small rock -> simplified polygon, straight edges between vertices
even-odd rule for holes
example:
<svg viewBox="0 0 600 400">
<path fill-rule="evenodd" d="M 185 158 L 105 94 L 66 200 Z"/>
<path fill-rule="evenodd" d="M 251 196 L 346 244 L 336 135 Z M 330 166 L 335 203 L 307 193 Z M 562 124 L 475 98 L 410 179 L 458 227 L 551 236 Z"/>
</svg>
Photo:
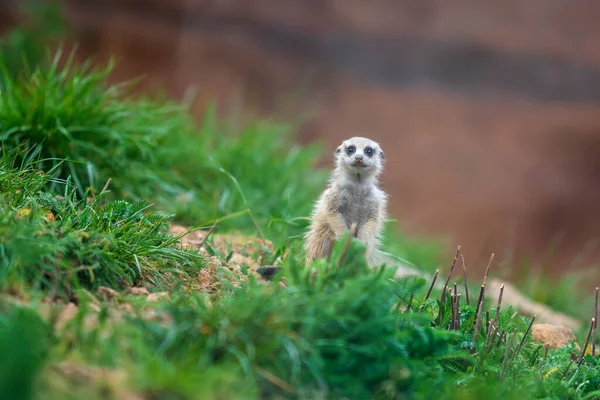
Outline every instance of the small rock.
<svg viewBox="0 0 600 400">
<path fill-rule="evenodd" d="M 198 281 L 200 285 L 200 289 L 203 291 L 210 291 L 217 281 L 216 273 L 217 269 L 221 268 L 221 263 L 215 256 L 210 256 L 207 260 L 207 265 L 199 271 L 198 277 Z"/>
<path fill-rule="evenodd" d="M 572 341 L 575 342 L 576 338 L 572 330 L 566 327 L 560 325 L 542 324 L 534 324 L 532 327 L 532 337 L 535 342 L 542 344 L 547 344 L 550 348 L 555 349 L 567 345 Z M 576 346 L 579 350 L 579 346 L 575 343 Z"/>
<path fill-rule="evenodd" d="M 169 300 L 170 298 L 169 294 L 166 292 L 156 292 L 148 295 L 146 300 L 149 301 L 155 301 L 163 299 Z"/>
<path fill-rule="evenodd" d="M 79 362 L 69 361 L 62 361 L 52 365 L 52 369 L 61 376 L 88 386 L 101 387 L 108 397 L 124 400 L 141 400 L 144 398 L 128 388 L 128 376 L 126 372 L 122 370 L 93 366 Z"/>
<path fill-rule="evenodd" d="M 201 269 L 198 275 L 198 281 L 200 285 L 200 289 L 204 291 L 208 291 L 211 286 L 213 279 L 213 278 L 210 272 L 206 269 Z"/>
<path fill-rule="evenodd" d="M 150 309 L 142 309 L 142 317 L 146 320 L 159 323 L 164 326 L 167 326 L 173 323 L 173 319 L 171 317 L 168 313 Z"/>
<path fill-rule="evenodd" d="M 123 312 L 129 314 L 134 314 L 135 310 L 131 304 L 124 303 L 124 304 L 119 305 L 118 309 Z"/>
<path fill-rule="evenodd" d="M 74 318 L 78 311 L 78 307 L 74 303 L 70 302 L 63 307 L 59 314 L 57 318 L 56 325 L 57 329 L 62 329 L 68 322 Z"/>
<path fill-rule="evenodd" d="M 109 300 L 116 296 L 117 296 L 118 293 L 113 289 L 103 286 L 101 286 L 97 289 L 96 293 L 99 297 L 104 299 Z"/>
<path fill-rule="evenodd" d="M 133 287 L 128 289 L 129 293 L 138 296 L 139 294 L 139 296 L 143 295 L 147 296 L 151 293 L 144 287 Z"/>
</svg>

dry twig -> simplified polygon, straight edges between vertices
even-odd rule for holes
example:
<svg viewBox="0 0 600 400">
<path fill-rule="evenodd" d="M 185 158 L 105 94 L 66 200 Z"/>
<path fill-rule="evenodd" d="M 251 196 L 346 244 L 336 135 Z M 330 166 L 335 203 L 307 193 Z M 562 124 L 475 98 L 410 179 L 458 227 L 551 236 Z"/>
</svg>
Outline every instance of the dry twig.
<svg viewBox="0 0 600 400">
<path fill-rule="evenodd" d="M 468 288 L 468 283 L 467 278 L 465 261 L 463 255 L 461 254 L 462 265 L 463 269 L 464 282 L 466 298 L 466 304 L 469 305 L 470 305 L 469 293 Z"/>
<path fill-rule="evenodd" d="M 438 326 L 442 324 L 441 323 L 443 316 L 443 311 L 445 304 L 447 289 L 447 288 L 460 252 L 461 247 L 460 244 L 457 248 L 457 249 L 446 280 L 444 286 L 442 290 L 441 300 L 440 305 L 438 317 Z"/>
<path fill-rule="evenodd" d="M 201 242 L 198 247 L 198 250 L 200 250 L 208 239 L 211 234 L 216 227 L 219 221 L 217 220 L 216 220 L 209 230 L 206 235 Z"/>
<path fill-rule="evenodd" d="M 593 331 L 592 342 L 592 356 L 595 357 L 596 353 L 597 330 L 598 312 L 599 289 L 598 286 L 597 288 L 596 286 L 595 293 L 595 299 L 594 316 L 595 322 Z"/>
<path fill-rule="evenodd" d="M 585 344 L 580 355 L 578 359 L 577 366 L 577 368 L 579 368 L 584 358 L 585 354 L 586 351 L 589 344 L 590 340 L 596 321 L 593 317 L 591 320 L 590 326 L 586 340 Z"/>
<path fill-rule="evenodd" d="M 515 353 L 514 358 L 516 358 L 519 354 L 520 351 L 529 333 L 536 318 L 536 316 L 535 314 L 532 318 L 530 323 Z"/>
<path fill-rule="evenodd" d="M 431 293 L 437 279 L 439 273 L 439 269 L 436 269 L 436 271 L 432 279 L 432 281 L 429 288 L 424 300 L 426 300 L 425 301 L 429 299 Z"/>
</svg>

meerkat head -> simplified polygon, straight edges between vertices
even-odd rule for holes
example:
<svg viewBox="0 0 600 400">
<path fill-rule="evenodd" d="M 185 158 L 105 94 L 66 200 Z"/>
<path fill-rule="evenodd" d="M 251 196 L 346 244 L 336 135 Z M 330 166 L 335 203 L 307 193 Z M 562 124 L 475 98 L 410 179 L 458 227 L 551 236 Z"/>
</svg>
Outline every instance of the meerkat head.
<svg viewBox="0 0 600 400">
<path fill-rule="evenodd" d="M 339 171 L 348 172 L 361 178 L 376 177 L 381 172 L 383 165 L 385 156 L 378 143 L 367 138 L 361 137 L 354 137 L 344 141 L 335 151 L 335 157 L 336 167 Z"/>
</svg>

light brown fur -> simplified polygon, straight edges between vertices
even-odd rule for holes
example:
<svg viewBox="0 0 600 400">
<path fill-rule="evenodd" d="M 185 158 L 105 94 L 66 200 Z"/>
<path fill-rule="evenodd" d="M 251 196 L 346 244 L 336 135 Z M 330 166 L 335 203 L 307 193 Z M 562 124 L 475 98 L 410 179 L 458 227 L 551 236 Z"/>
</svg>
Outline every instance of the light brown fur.
<svg viewBox="0 0 600 400">
<path fill-rule="evenodd" d="M 363 137 L 353 137 L 343 142 L 337 149 L 335 153 L 335 167 L 327 187 L 316 202 L 312 215 L 310 227 L 305 237 L 306 262 L 308 263 L 315 259 L 327 257 L 330 253 L 333 241 L 337 239 L 354 224 L 356 225 L 356 238 L 366 245 L 366 259 L 370 266 L 382 264 L 382 259 L 378 251 L 380 236 L 386 216 L 387 196 L 377 185 L 377 179 L 381 172 L 384 161 L 384 154 L 378 143 Z M 367 154 L 370 147 L 372 154 Z M 362 161 L 356 160 L 362 157 Z"/>
</svg>

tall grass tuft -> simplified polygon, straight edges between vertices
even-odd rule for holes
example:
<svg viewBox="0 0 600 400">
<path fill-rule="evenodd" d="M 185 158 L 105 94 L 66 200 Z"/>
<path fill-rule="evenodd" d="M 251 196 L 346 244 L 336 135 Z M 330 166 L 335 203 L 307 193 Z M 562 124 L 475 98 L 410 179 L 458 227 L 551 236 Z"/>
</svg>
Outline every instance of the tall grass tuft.
<svg viewBox="0 0 600 400">
<path fill-rule="evenodd" d="M 145 202 L 105 201 L 106 192 L 94 196 L 87 191 L 81 200 L 77 197 L 75 188 L 68 179 L 62 182 L 53 177 L 59 166 L 45 174 L 34 167 L 45 160 L 39 160 L 17 167 L 16 159 L 26 160 L 31 153 L 21 149 L 5 153 L 0 163 L 0 284 L 4 287 L 16 284 L 24 284 L 43 289 L 51 288 L 59 294 L 69 294 L 78 287 L 95 288 L 102 285 L 118 288 L 134 284 L 142 279 L 158 282 L 166 272 L 198 271 L 204 261 L 197 252 L 180 250 L 175 243 L 177 239 L 168 232 L 168 222 L 172 216 L 156 212 L 148 212 L 149 206 Z M 54 195 L 42 190 L 51 181 L 64 187 L 63 195 Z"/>
<path fill-rule="evenodd" d="M 74 54 L 70 54 L 62 66 L 62 54 L 59 50 L 47 67 L 38 65 L 31 71 L 26 70 L 13 80 L 9 78 L 0 98 L 0 141 L 6 150 L 22 146 L 41 146 L 41 157 L 48 160 L 40 164 L 40 168 L 46 170 L 57 167 L 57 176 L 64 179 L 70 176 L 82 197 L 87 189 L 98 190 L 113 176 L 113 189 L 121 193 L 137 186 L 136 192 L 141 191 L 143 186 L 159 180 L 156 169 L 158 162 L 155 158 L 156 147 L 164 136 L 188 127 L 183 111 L 171 104 L 161 105 L 142 100 L 134 101 L 124 100 L 131 85 L 108 86 L 106 79 L 113 65 L 100 69 L 93 69 L 90 61 L 75 65 Z M 127 180 L 118 178 L 126 176 Z"/>
<path fill-rule="evenodd" d="M 64 180 L 70 177 L 81 199 L 87 191 L 97 194 L 110 178 L 113 195 L 133 201 L 144 200 L 154 202 L 168 212 L 176 213 L 181 221 L 199 226 L 250 209 L 264 231 L 277 238 L 283 230 L 299 233 L 304 226 L 299 218 L 307 214 L 314 198 L 325 181 L 325 172 L 308 173 L 316 161 L 318 154 L 316 146 L 301 149 L 293 145 L 287 127 L 270 122 L 248 123 L 237 132 L 227 134 L 223 126 L 216 121 L 214 109 L 209 108 L 199 127 L 195 125 L 185 105 L 167 101 L 151 100 L 133 94 L 134 83 L 111 84 L 109 80 L 112 63 L 104 68 L 93 68 L 90 60 L 79 64 L 72 53 L 65 58 L 59 50 L 49 61 L 30 70 L 26 69 L 16 79 L 8 78 L 0 97 L 0 143 L 6 151 L 21 146 L 40 146 L 40 154 L 44 161 L 37 166 L 42 170 L 56 169 L 56 177 Z M 233 227 L 247 230 L 256 228 L 254 222 L 247 217 L 227 219 L 220 227 Z M 56 192 L 56 187 L 50 184 L 49 190 Z"/>
</svg>

